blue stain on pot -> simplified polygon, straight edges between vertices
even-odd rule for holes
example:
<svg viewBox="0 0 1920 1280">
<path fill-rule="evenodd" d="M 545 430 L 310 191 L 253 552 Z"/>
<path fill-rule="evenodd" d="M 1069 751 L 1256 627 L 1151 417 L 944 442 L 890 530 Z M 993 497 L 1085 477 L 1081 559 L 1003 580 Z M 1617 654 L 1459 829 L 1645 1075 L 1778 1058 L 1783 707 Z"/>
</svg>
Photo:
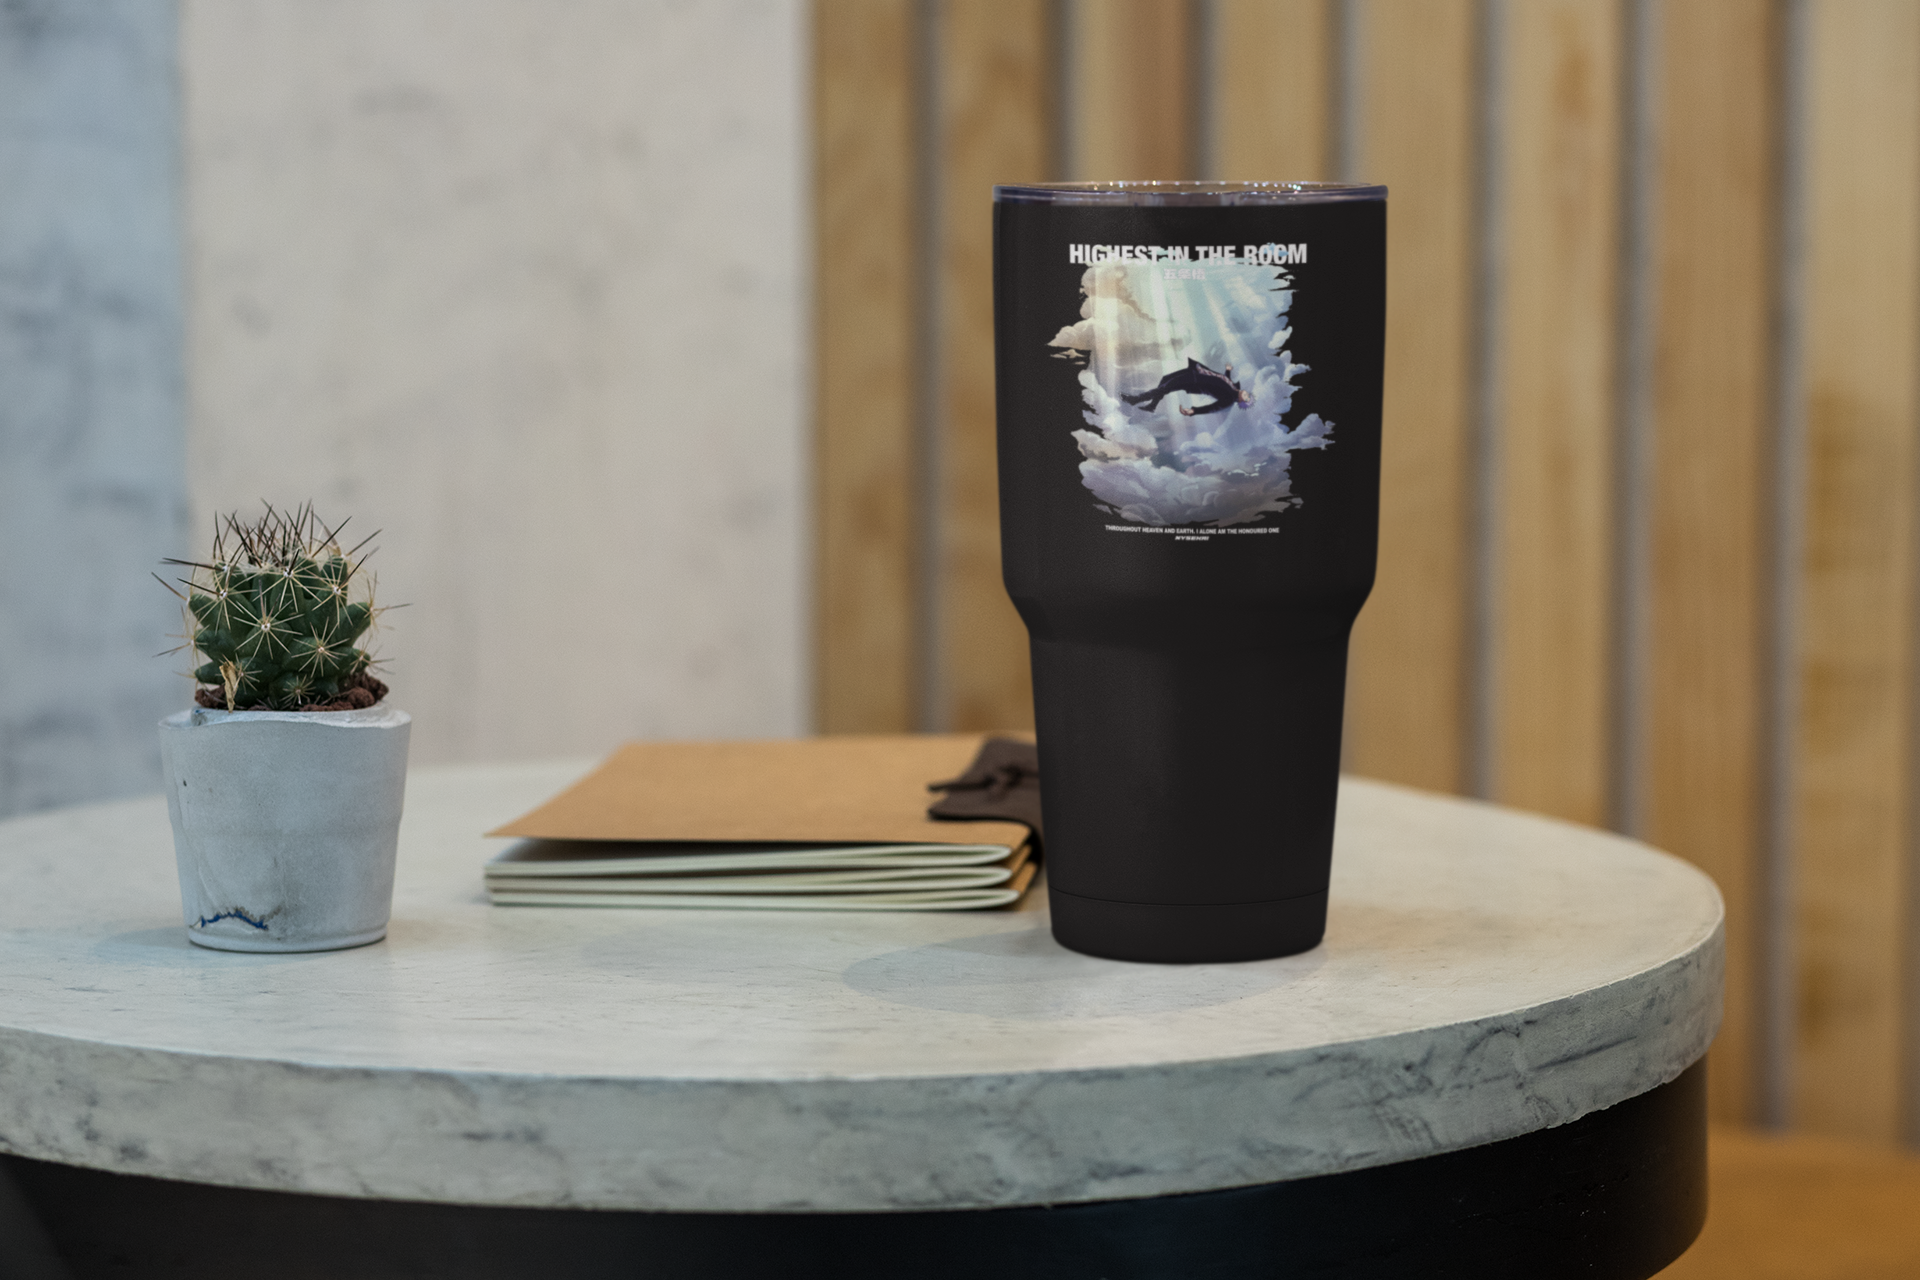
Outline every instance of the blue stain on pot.
<svg viewBox="0 0 1920 1280">
<path fill-rule="evenodd" d="M 205 927 L 224 919 L 238 919 L 259 930 L 265 931 L 268 927 L 264 920 L 257 920 L 238 909 L 232 909 L 209 917 L 201 917 L 196 923 L 196 927 Z"/>
</svg>

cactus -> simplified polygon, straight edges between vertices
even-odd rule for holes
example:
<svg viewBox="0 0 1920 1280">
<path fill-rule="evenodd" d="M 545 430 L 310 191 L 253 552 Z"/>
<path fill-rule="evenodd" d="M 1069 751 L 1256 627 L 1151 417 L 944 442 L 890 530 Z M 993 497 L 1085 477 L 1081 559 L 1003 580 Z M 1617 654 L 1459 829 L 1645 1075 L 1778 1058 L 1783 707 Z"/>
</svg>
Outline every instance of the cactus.
<svg viewBox="0 0 1920 1280">
<path fill-rule="evenodd" d="M 308 505 L 288 514 L 268 506 L 265 515 L 248 524 L 231 514 L 218 521 L 209 562 L 167 560 L 192 571 L 183 579 L 188 644 L 198 662 L 193 674 L 198 704 L 230 710 L 337 710 L 371 706 L 386 693 L 386 686 L 370 674 L 371 656 L 356 645 L 376 618 L 371 578 L 356 555 L 367 540 L 344 552 L 336 538 L 344 524 L 327 528 Z"/>
</svg>

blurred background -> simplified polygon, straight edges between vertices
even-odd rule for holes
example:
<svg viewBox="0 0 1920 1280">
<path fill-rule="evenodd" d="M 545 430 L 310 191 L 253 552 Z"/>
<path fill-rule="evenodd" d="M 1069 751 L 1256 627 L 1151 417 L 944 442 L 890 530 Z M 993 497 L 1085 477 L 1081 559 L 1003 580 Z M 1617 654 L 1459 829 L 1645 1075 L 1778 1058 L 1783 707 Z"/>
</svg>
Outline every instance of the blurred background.
<svg viewBox="0 0 1920 1280">
<path fill-rule="evenodd" d="M 153 721 L 188 700 L 180 660 L 154 657 L 179 619 L 150 569 L 205 545 L 214 513 L 308 500 L 378 541 L 394 699 L 415 714 L 417 763 L 599 753 L 623 738 L 1018 727 L 1030 723 L 1024 635 L 1000 587 L 993 469 L 989 190 L 995 182 L 1077 178 L 1359 178 L 1390 185 L 1390 301 L 1381 577 L 1355 636 L 1347 756 L 1354 771 L 1622 829 L 1697 862 L 1718 880 L 1729 907 L 1727 1023 L 1709 1062 L 1717 1116 L 1883 1143 L 1920 1143 L 1920 945 L 1914 776 L 1920 316 L 1920 5 L 1902 0 L 652 0 L 4 0 L 0 24 L 0 814 L 154 788 Z"/>
</svg>

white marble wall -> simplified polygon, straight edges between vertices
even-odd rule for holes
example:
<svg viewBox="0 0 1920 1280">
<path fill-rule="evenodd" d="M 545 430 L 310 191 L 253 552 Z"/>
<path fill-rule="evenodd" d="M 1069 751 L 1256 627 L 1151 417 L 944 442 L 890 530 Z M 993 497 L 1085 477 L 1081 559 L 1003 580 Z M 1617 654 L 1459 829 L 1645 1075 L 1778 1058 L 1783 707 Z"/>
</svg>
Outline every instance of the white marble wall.
<svg viewBox="0 0 1920 1280">
<path fill-rule="evenodd" d="M 173 4 L 168 0 L 12 0 L 0 5 L 0 814 L 156 788 L 155 720 L 181 700 L 177 663 L 154 656 L 178 627 L 178 612 L 148 571 L 185 547 L 186 499 L 182 436 L 180 231 Z"/>
<path fill-rule="evenodd" d="M 308 499 L 361 531 L 384 530 L 376 563 L 385 600 L 406 603 L 380 641 L 397 703 L 414 713 L 416 761 L 598 752 L 625 736 L 791 734 L 807 726 L 805 11 L 801 0 L 329 0 L 183 0 L 181 26 L 190 264 L 190 491 L 198 529 L 218 510 Z"/>
</svg>

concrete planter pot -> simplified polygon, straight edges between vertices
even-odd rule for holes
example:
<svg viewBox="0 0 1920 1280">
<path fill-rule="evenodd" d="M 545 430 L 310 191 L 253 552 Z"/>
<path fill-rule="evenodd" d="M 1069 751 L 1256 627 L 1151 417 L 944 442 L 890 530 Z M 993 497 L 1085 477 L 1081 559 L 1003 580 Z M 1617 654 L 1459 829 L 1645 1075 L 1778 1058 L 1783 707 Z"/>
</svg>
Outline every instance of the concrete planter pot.
<svg viewBox="0 0 1920 1280">
<path fill-rule="evenodd" d="M 160 722 L 160 741 L 188 938 L 203 947 L 247 952 L 298 952 L 355 947 L 383 939 L 389 919 L 411 717 L 401 710 L 379 707 L 341 712 L 187 711 Z"/>
</svg>

